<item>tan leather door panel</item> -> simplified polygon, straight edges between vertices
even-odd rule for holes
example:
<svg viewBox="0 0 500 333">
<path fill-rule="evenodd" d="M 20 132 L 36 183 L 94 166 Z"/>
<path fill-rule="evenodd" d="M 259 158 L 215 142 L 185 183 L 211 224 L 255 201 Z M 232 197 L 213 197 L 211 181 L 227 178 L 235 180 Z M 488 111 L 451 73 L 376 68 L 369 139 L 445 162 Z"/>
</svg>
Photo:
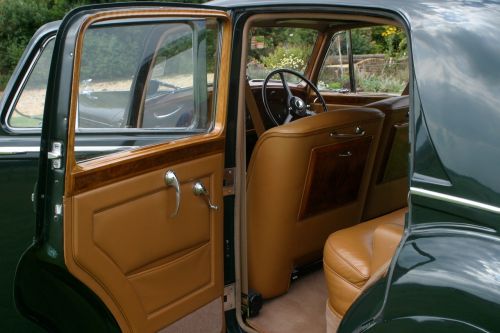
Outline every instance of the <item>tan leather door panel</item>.
<svg viewBox="0 0 500 333">
<path fill-rule="evenodd" d="M 74 261 L 78 267 L 79 277 L 86 281 L 90 280 L 106 288 L 101 292 L 117 306 L 126 321 L 139 332 L 160 330 L 165 322 L 171 323 L 189 313 L 189 309 L 199 308 L 221 295 L 223 286 L 222 269 L 222 210 L 210 210 L 204 197 L 194 195 L 192 189 L 194 182 L 201 181 L 207 189 L 211 198 L 222 198 L 223 153 L 213 155 L 169 166 L 76 195 L 66 203 L 67 217 L 64 224 L 70 229 L 67 241 L 71 243 Z M 175 190 L 165 184 L 165 174 L 168 170 L 174 171 L 181 185 L 180 206 L 177 216 L 172 217 L 176 204 Z M 217 206 L 223 203 L 214 202 Z"/>
</svg>

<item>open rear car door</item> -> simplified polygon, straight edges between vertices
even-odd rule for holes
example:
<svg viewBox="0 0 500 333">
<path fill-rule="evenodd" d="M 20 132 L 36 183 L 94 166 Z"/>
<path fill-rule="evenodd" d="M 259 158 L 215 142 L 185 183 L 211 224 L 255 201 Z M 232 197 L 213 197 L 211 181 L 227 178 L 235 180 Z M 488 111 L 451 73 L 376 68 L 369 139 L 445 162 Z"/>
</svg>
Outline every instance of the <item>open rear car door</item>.
<svg viewBox="0 0 500 333">
<path fill-rule="evenodd" d="M 64 20 L 57 36 L 46 101 L 41 148 L 41 160 L 37 194 L 37 225 L 34 243 L 25 253 L 17 269 L 15 292 L 16 303 L 20 311 L 53 331 L 76 330 L 107 328 L 107 331 L 148 332 L 194 331 L 219 332 L 224 331 L 223 292 L 223 187 L 225 131 L 231 31 L 228 13 L 217 8 L 174 5 L 129 6 L 120 4 L 112 6 L 85 7 L 72 12 Z M 89 132 L 132 137 L 123 151 L 108 153 L 106 149 L 91 158 L 81 159 L 76 153 L 75 137 Z M 107 51 L 118 53 L 108 62 L 101 61 Z M 94 123 L 87 123 L 84 115 L 91 115 Z M 144 142 L 151 143 L 141 147 L 137 142 Z M 110 321 L 100 326 L 99 320 Z"/>
</svg>

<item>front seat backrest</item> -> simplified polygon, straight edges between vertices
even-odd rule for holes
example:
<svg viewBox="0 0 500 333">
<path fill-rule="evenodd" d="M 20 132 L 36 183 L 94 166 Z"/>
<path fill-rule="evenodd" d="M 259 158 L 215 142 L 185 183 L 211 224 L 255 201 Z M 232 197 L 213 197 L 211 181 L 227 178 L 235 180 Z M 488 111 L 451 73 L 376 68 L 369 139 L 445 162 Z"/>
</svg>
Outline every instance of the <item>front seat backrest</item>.
<svg viewBox="0 0 500 333">
<path fill-rule="evenodd" d="M 360 222 L 365 196 L 383 121 L 383 112 L 365 107 L 323 113 L 268 130 L 258 140 L 250 161 L 247 178 L 247 226 L 249 287 L 261 293 L 265 299 L 285 293 L 288 289 L 293 268 L 321 258 L 324 242 L 332 232 Z"/>
</svg>

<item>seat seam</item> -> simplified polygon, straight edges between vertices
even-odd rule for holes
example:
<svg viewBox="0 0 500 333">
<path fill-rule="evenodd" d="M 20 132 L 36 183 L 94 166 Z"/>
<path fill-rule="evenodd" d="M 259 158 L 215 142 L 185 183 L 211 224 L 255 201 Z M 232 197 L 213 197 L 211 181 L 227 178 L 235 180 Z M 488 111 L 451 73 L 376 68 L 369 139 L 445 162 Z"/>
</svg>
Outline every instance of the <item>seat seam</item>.
<svg viewBox="0 0 500 333">
<path fill-rule="evenodd" d="M 359 287 L 348 280 L 337 272 L 326 263 L 324 261 L 324 265 L 326 269 L 327 269 L 339 277 L 353 287 L 359 290 L 363 289 L 361 288 L 363 287 Z M 365 280 L 365 284 L 366 282 L 368 280 Z"/>
<path fill-rule="evenodd" d="M 361 272 L 353 265 L 349 262 L 348 263 L 347 259 L 342 256 L 334 247 L 330 246 L 329 245 L 329 249 L 333 252 L 345 263 L 355 271 L 359 273 L 363 278 L 368 279 L 369 277 L 369 275 L 367 275 Z"/>
<path fill-rule="evenodd" d="M 327 304 L 328 307 L 330 311 L 339 318 L 341 319 L 343 318 L 343 314 L 342 316 L 337 310 L 335 310 L 331 304 L 330 299 L 328 299 Z"/>
</svg>

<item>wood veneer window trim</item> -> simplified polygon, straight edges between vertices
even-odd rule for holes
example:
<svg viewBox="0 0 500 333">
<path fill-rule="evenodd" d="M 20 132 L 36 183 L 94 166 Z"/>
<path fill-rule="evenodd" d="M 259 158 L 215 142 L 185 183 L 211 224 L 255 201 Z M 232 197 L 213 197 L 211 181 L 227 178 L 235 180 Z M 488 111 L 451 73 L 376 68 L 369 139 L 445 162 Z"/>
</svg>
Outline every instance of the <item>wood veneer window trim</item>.
<svg viewBox="0 0 500 333">
<path fill-rule="evenodd" d="M 82 178 L 82 174 L 90 173 L 98 169 L 115 168 L 118 164 L 127 169 L 129 163 L 133 164 L 147 157 L 154 157 L 166 150 L 178 152 L 182 148 L 188 149 L 198 146 L 204 142 L 212 143 L 216 146 L 220 145 L 219 140 L 224 140 L 225 130 L 225 122 L 227 111 L 227 104 L 230 60 L 231 54 L 230 50 L 232 36 L 231 21 L 229 16 L 226 12 L 208 9 L 186 9 L 165 8 L 161 9 L 127 10 L 121 10 L 102 12 L 88 16 L 83 23 L 77 37 L 74 55 L 69 118 L 66 162 L 67 170 L 65 178 L 65 195 L 72 195 L 76 188 L 79 192 L 92 188 L 87 184 L 83 187 L 75 183 Z M 218 74 L 216 101 L 214 105 L 215 113 L 214 122 L 211 132 L 182 139 L 144 147 L 136 150 L 109 155 L 90 161 L 77 164 L 74 151 L 76 129 L 75 131 L 79 90 L 80 67 L 85 33 L 92 24 L 102 22 L 119 19 L 138 18 L 151 19 L 163 17 L 214 18 L 219 19 L 221 24 L 220 43 Z M 215 148 L 214 152 L 220 150 Z"/>
<path fill-rule="evenodd" d="M 139 158 L 128 160 L 124 163 L 116 163 L 95 168 L 83 171 L 78 171 L 73 174 L 74 184 L 72 190 L 71 195 L 75 195 L 87 191 L 147 172 L 163 168 L 168 165 L 176 164 L 218 153 L 224 153 L 225 142 L 222 138 L 219 139 L 191 144 L 186 148 L 182 146 L 173 147 L 172 149 L 161 150 L 148 154 L 147 158 Z"/>
</svg>

